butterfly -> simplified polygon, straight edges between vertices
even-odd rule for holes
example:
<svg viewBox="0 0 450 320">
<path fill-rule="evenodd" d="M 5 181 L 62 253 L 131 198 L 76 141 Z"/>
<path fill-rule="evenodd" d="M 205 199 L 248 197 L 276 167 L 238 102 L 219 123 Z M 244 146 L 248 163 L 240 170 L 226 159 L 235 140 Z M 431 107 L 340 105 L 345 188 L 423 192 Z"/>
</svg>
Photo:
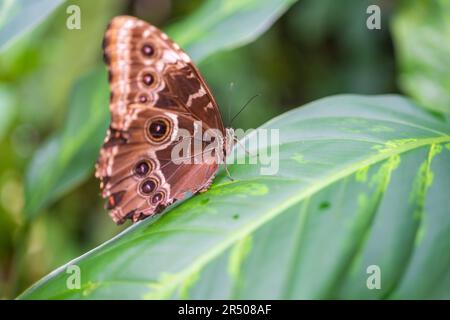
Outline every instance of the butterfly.
<svg viewBox="0 0 450 320">
<path fill-rule="evenodd" d="M 129 219 L 135 222 L 160 212 L 175 201 L 182 199 L 188 194 L 193 194 L 207 190 L 214 178 L 221 160 L 229 154 L 234 142 L 234 134 L 232 128 L 225 128 L 216 102 L 200 73 L 187 54 L 161 30 L 137 18 L 129 16 L 119 16 L 112 19 L 108 26 L 103 39 L 104 60 L 107 65 L 110 90 L 110 105 L 111 122 L 97 161 L 95 176 L 100 179 L 100 187 L 111 217 L 118 225 Z M 186 136 L 180 139 L 180 131 L 188 132 L 187 142 L 195 142 L 201 140 L 202 155 L 209 142 L 195 138 L 197 133 L 204 134 L 210 129 L 216 130 L 222 136 L 211 138 L 221 155 L 213 154 L 213 161 L 193 162 L 184 162 L 174 161 L 173 154 L 180 141 L 186 142 Z M 188 160 L 195 155 L 188 151 Z M 202 124 L 200 130 L 198 124 Z"/>
</svg>

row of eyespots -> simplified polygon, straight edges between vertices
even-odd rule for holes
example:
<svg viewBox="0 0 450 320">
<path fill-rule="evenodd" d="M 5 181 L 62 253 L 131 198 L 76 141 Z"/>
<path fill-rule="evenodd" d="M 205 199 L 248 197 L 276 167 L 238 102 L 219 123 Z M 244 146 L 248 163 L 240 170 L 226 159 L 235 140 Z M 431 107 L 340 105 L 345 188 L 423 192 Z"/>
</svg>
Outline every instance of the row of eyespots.
<svg viewBox="0 0 450 320">
<path fill-rule="evenodd" d="M 141 54 L 145 57 L 149 57 L 153 56 L 155 52 L 153 48 L 150 44 L 144 44 L 141 48 Z M 143 83 L 148 86 L 152 85 L 154 81 L 154 77 L 153 75 L 149 73 L 145 73 L 142 78 Z M 149 100 L 147 95 L 145 94 L 140 94 L 139 98 L 138 98 L 140 103 L 145 103 Z"/>
<path fill-rule="evenodd" d="M 151 121 L 148 127 L 148 136 L 154 141 L 158 142 L 163 140 L 167 136 L 168 128 L 168 122 L 157 118 L 157 120 Z M 153 179 L 146 179 L 141 183 L 140 188 L 141 193 L 145 195 L 149 195 L 155 191 L 158 185 L 157 181 Z M 135 167 L 135 174 L 140 177 L 144 177 L 148 174 L 150 170 L 150 165 L 145 160 L 138 163 Z M 152 46 L 148 44 L 144 44 L 141 49 L 141 53 L 146 57 L 151 57 L 155 52 Z M 151 86 L 154 82 L 154 76 L 149 73 L 145 73 L 142 78 L 143 83 L 148 86 Z M 152 204 L 156 204 L 163 200 L 165 194 L 161 191 L 159 191 L 153 195 L 151 200 Z M 144 103 L 148 101 L 148 97 L 144 94 L 139 95 L 139 102 Z"/>
<path fill-rule="evenodd" d="M 149 178 L 144 180 L 140 185 L 139 189 L 142 194 L 146 196 L 152 194 L 156 190 L 158 186 L 158 182 L 153 178 Z M 138 162 L 134 168 L 134 172 L 137 177 L 142 178 L 146 177 L 151 170 L 152 167 L 147 160 L 143 160 Z M 161 191 L 159 191 L 153 195 L 151 200 L 152 204 L 156 204 L 160 202 L 164 197 L 164 193 Z"/>
<path fill-rule="evenodd" d="M 151 73 L 147 72 L 142 75 L 142 81 L 146 86 L 150 86 L 154 83 L 155 79 L 154 75 Z M 146 57 L 150 57 L 155 54 L 153 53 L 155 52 L 152 46 L 148 44 L 144 44 L 141 49 L 141 54 Z M 107 38 L 105 37 L 103 42 L 104 56 L 104 60 L 107 65 L 111 64 L 110 63 L 109 55 L 106 54 Z M 139 95 L 138 100 L 141 103 L 145 103 L 149 101 L 149 96 L 143 93 Z M 111 83 L 113 80 L 113 76 L 110 68 L 108 71 L 108 81 Z M 113 99 L 113 94 L 111 93 L 110 98 L 111 103 Z"/>
</svg>

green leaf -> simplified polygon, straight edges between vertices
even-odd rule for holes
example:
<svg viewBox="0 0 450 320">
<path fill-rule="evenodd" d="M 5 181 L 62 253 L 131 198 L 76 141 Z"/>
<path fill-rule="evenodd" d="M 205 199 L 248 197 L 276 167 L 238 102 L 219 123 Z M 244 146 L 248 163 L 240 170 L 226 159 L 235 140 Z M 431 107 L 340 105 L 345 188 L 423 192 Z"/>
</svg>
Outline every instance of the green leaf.
<svg viewBox="0 0 450 320">
<path fill-rule="evenodd" d="M 225 1 L 211 0 L 206 2 L 199 10 L 189 17 L 172 26 L 168 29 L 168 33 L 176 40 L 179 45 L 187 51 L 194 60 L 198 61 L 203 59 L 212 53 L 225 49 L 231 49 L 248 43 L 254 40 L 270 27 L 296 0 L 229 0 Z"/>
<path fill-rule="evenodd" d="M 323 99 L 279 116 L 262 127 L 279 130 L 279 142 L 272 140 L 266 145 L 260 141 L 258 150 L 249 148 L 250 155 L 264 155 L 270 145 L 274 153 L 279 146 L 279 172 L 272 176 L 262 176 L 259 171 L 264 165 L 228 165 L 234 180 L 230 182 L 222 170 L 209 190 L 168 209 L 165 214 L 140 222 L 113 239 L 52 272 L 19 297 L 23 299 L 91 299 L 124 298 L 149 299 L 178 298 L 242 298 L 246 299 L 297 298 L 396 298 L 436 298 L 447 299 L 450 295 L 450 219 L 447 190 L 450 190 L 450 128 L 447 123 L 432 116 L 404 98 L 393 96 L 370 97 L 346 95 Z M 81 289 L 68 289 L 66 282 L 71 280 L 65 268 L 75 264 L 80 267 Z M 381 269 L 381 289 L 368 290 L 368 268 L 374 265 Z"/>
<path fill-rule="evenodd" d="M 64 0 L 5 0 L 0 3 L 0 51 L 6 49 L 14 40 L 18 39 L 21 35 L 35 27 L 54 11 L 58 6 L 64 2 Z"/>
<path fill-rule="evenodd" d="M 450 2 L 446 0 L 432 0 L 428 1 L 416 0 L 403 1 L 399 11 L 393 21 L 392 27 L 397 58 L 400 68 L 399 83 L 403 90 L 425 107 L 434 111 L 450 114 Z"/>
<path fill-rule="evenodd" d="M 71 99 L 67 121 L 62 130 L 47 141 L 43 147 L 37 152 L 27 172 L 25 193 L 26 201 L 25 213 L 27 217 L 33 217 L 46 205 L 70 188 L 84 180 L 91 172 L 97 156 L 98 150 L 107 129 L 107 122 L 109 111 L 107 107 L 108 103 L 108 97 L 107 76 L 105 70 L 95 70 L 88 75 L 81 79 L 75 87 Z"/>
<path fill-rule="evenodd" d="M 92 172 L 98 152 L 105 135 L 108 122 L 108 102 L 106 98 L 108 90 L 104 83 L 107 76 L 103 78 L 96 78 L 100 84 L 94 84 L 90 77 L 80 81 L 79 87 L 83 92 L 76 93 L 77 101 L 73 102 L 66 125 L 72 128 L 63 128 L 64 137 L 54 136 L 37 152 L 28 171 L 28 178 L 26 182 L 25 213 L 28 217 L 33 217 L 43 208 L 88 177 Z M 244 44 L 254 39 L 269 27 L 276 19 L 294 1 L 290 0 L 268 1 L 256 1 L 252 0 L 240 1 L 224 1 L 210 0 L 191 17 L 173 27 L 175 39 L 180 41 L 190 54 L 194 54 L 198 62 L 221 49 Z M 235 24 L 246 31 L 240 32 L 230 30 L 230 24 Z M 208 32 L 199 32 L 204 28 L 208 28 Z M 95 111 L 95 118 L 88 118 Z M 59 167 L 55 168 L 55 163 L 60 163 Z M 95 101 L 91 101 L 92 97 L 97 97 Z M 189 34 L 188 39 L 184 36 Z M 207 10 L 212 10 L 213 14 Z"/>
</svg>

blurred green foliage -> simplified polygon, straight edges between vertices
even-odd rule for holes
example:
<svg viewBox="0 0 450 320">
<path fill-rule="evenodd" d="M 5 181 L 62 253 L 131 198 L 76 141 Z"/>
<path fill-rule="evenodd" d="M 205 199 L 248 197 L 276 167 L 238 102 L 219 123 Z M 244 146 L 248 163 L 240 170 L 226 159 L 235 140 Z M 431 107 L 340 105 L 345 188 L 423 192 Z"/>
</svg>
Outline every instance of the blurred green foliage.
<svg viewBox="0 0 450 320">
<path fill-rule="evenodd" d="M 393 21 L 393 31 L 400 71 L 399 82 L 403 90 L 427 108 L 436 112 L 450 114 L 450 2 L 446 0 L 423 1 L 417 0 L 403 1 L 400 12 Z"/>
<path fill-rule="evenodd" d="M 65 0 L 43 0 L 39 1 L 29 0 L 18 0 L 14 1 L 10 0 L 5 0 L 0 3 L 0 51 L 4 50 L 16 39 L 22 34 L 32 28 L 43 20 Z"/>
<path fill-rule="evenodd" d="M 204 1 L 162 0 L 102 0 L 96 1 L 76 0 L 65 2 L 38 27 L 17 41 L 0 55 L 0 198 L 0 297 L 12 297 L 52 269 L 107 240 L 124 228 L 115 226 L 102 208 L 97 181 L 92 177 L 86 180 L 86 165 L 77 170 L 78 162 L 63 163 L 72 146 L 64 146 L 64 139 L 77 138 L 77 121 L 92 121 L 92 130 L 104 130 L 103 125 L 96 126 L 95 117 L 108 109 L 90 110 L 91 114 L 83 114 L 71 125 L 71 114 L 79 112 L 76 95 L 72 93 L 76 82 L 101 64 L 101 41 L 106 24 L 111 17 L 120 14 L 135 15 L 166 29 L 199 58 L 204 47 L 228 49 L 207 57 L 199 66 L 218 101 L 225 118 L 234 113 L 254 94 L 261 94 L 232 125 L 243 128 L 256 127 L 276 115 L 291 108 L 321 97 L 337 93 L 354 93 L 369 94 L 397 92 L 394 52 L 388 24 L 394 10 L 392 1 L 319 0 L 299 0 L 262 36 L 249 45 L 234 49 L 240 43 L 230 43 L 226 36 L 222 39 L 219 35 L 244 30 L 241 41 L 251 40 L 257 35 L 251 27 L 251 20 L 238 19 L 212 11 L 211 19 L 223 19 L 225 28 L 230 25 L 245 29 L 204 29 L 212 26 L 209 20 L 202 21 L 200 12 L 221 6 L 216 3 L 204 5 Z M 367 6 L 375 2 L 382 8 L 383 29 L 369 31 L 365 26 Z M 79 5 L 82 11 L 82 30 L 68 30 L 65 26 L 67 15 L 64 8 L 71 3 Z M 91 79 L 98 105 L 104 92 L 100 77 L 103 71 L 94 72 Z M 198 33 L 208 41 L 189 42 L 191 35 L 182 31 L 193 26 L 200 26 Z M 90 162 L 95 142 L 83 136 L 79 141 L 90 155 L 82 160 Z M 45 172 L 56 173 L 59 182 L 50 186 L 43 176 Z M 407 85 L 406 90 L 422 102 L 420 90 Z M 399 19 L 415 25 L 409 13 L 402 13 Z M 400 44 L 406 38 L 414 39 L 414 34 L 401 35 L 397 32 Z M 284 8 L 275 10 L 278 16 L 293 3 L 287 0 Z M 263 7 L 269 0 L 247 2 Z M 226 1 L 230 7 L 239 6 L 239 1 Z M 26 222 L 29 216 L 37 216 L 32 223 Z M 445 96 L 440 96 L 438 101 L 445 101 Z M 408 62 L 408 71 L 414 67 Z M 25 174 L 34 156 L 33 164 Z M 433 34 L 440 33 L 430 27 Z M 26 207 L 25 198 L 29 199 Z"/>
<path fill-rule="evenodd" d="M 85 180 L 92 171 L 92 167 L 96 160 L 99 146 L 103 141 L 105 133 L 108 127 L 109 113 L 109 108 L 101 108 L 109 103 L 109 89 L 105 80 L 105 74 L 103 70 L 94 70 L 80 80 L 74 88 L 74 93 L 71 99 L 66 121 L 61 132 L 49 138 L 47 142 L 37 151 L 27 171 L 25 187 L 25 202 L 24 213 L 27 218 L 32 218 L 47 204 L 52 200 L 57 198 L 67 190 L 71 189 L 81 181 Z"/>
</svg>

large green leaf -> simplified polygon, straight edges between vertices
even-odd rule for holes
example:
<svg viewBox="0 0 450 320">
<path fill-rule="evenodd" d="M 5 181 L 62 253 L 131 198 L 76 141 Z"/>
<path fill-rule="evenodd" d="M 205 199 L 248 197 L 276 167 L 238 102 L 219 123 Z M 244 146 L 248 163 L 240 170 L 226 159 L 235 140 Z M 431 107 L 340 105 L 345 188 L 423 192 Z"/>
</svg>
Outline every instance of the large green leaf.
<svg viewBox="0 0 450 320">
<path fill-rule="evenodd" d="M 26 206 L 24 212 L 29 217 L 35 216 L 41 208 L 84 179 L 92 171 L 97 155 L 99 147 L 103 141 L 103 137 L 107 129 L 107 121 L 109 113 L 107 106 L 109 100 L 105 70 L 95 70 L 88 75 L 81 79 L 75 87 L 70 104 L 67 122 L 61 132 L 50 138 L 40 150 L 35 155 L 27 173 L 25 187 Z"/>
<path fill-rule="evenodd" d="M 413 97 L 422 105 L 432 110 L 450 114 L 450 0 L 432 0 L 428 1 L 416 0 L 403 1 L 398 13 L 393 22 L 393 34 L 397 57 L 400 68 L 399 82 L 404 91 Z"/>
<path fill-rule="evenodd" d="M 234 181 L 229 181 L 222 170 L 209 191 L 191 198 L 167 210 L 165 214 L 140 222 L 106 243 L 54 271 L 19 297 L 25 299 L 83 298 L 141 298 L 150 299 L 175 298 L 448 298 L 450 293 L 450 216 L 448 197 L 450 186 L 450 127 L 405 99 L 394 96 L 363 97 L 350 95 L 326 98 L 289 112 L 268 122 L 263 128 L 280 129 L 280 142 L 272 141 L 270 147 L 279 146 L 279 172 L 273 176 L 260 176 L 261 165 L 229 165 Z M 366 285 L 367 267 L 377 265 L 381 271 L 381 289 L 369 290 Z M 81 289 L 67 289 L 66 282 L 70 275 L 66 271 L 67 265 L 79 265 L 81 272 Z M 261 144 L 257 150 L 261 156 L 266 150 L 268 145 Z M 249 152 L 254 155 L 256 150 L 250 148 Z"/>
<path fill-rule="evenodd" d="M 0 2 L 0 51 L 4 50 L 10 44 L 17 39 L 23 34 L 37 25 L 41 22 L 57 8 L 65 0 L 4 0 Z"/>
<path fill-rule="evenodd" d="M 50 139 L 36 154 L 29 169 L 26 185 L 26 205 L 25 214 L 29 217 L 35 216 L 43 207 L 59 197 L 66 191 L 74 187 L 89 176 L 93 170 L 98 151 L 104 138 L 108 121 L 106 75 L 96 75 L 97 84 L 89 77 L 81 81 L 82 92 L 76 93 L 77 101 L 72 101 L 72 112 L 68 115 L 67 126 L 71 127 L 62 130 L 63 138 L 58 135 Z M 245 44 L 254 39 L 269 27 L 281 13 L 289 7 L 294 1 L 290 0 L 264 1 L 244 0 L 236 1 L 225 1 L 209 0 L 198 12 L 194 13 L 193 18 L 189 17 L 185 22 L 181 21 L 171 29 L 175 40 L 180 41 L 190 54 L 194 54 L 198 62 L 221 49 Z M 230 29 L 235 22 L 243 29 L 239 32 Z M 89 114 L 95 110 L 96 114 L 95 118 L 91 119 Z M 103 98 L 92 101 L 92 97 L 99 95 Z M 57 162 L 63 163 L 58 167 L 54 167 Z M 207 31 L 199 32 L 207 27 Z M 90 134 L 81 135 L 82 132 Z M 68 130 L 69 134 L 64 133 Z"/>
</svg>

